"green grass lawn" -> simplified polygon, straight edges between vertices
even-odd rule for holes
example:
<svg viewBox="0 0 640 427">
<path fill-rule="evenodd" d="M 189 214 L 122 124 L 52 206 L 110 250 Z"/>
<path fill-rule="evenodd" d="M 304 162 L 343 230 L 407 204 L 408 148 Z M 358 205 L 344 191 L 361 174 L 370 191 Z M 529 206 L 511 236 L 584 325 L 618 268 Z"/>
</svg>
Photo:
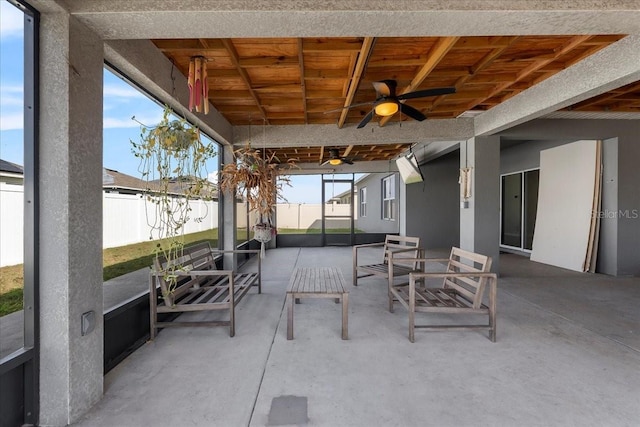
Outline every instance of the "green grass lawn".
<svg viewBox="0 0 640 427">
<path fill-rule="evenodd" d="M 154 257 L 153 253 L 158 241 L 149 241 L 120 247 L 104 249 L 103 254 L 103 280 L 108 280 L 122 275 L 151 265 Z M 209 241 L 212 247 L 217 247 L 218 241 L 218 230 L 214 229 L 201 232 L 189 234 L 184 236 L 184 245 Z"/>
<path fill-rule="evenodd" d="M 153 253 L 158 241 L 145 242 L 107 249 L 103 250 L 103 280 L 107 280 L 150 266 L 153 259 Z M 0 268 L 0 316 L 22 309 L 23 295 L 22 291 L 23 283 L 23 265 L 16 265 Z M 185 235 L 184 240 L 185 245 L 202 242 L 209 241 L 212 247 L 217 247 L 218 241 L 218 229 L 206 231 Z M 321 229 L 298 229 L 278 228 L 278 234 L 321 234 Z M 237 230 L 237 241 L 245 241 L 247 237 L 247 230 L 241 228 Z M 349 233 L 349 229 L 327 229 L 326 233 L 335 234 Z M 254 232 L 250 232 L 248 237 L 252 237 Z M 356 233 L 362 233 L 362 230 L 355 230 Z"/>
<path fill-rule="evenodd" d="M 103 250 L 103 280 L 108 280 L 142 268 L 149 267 L 152 263 L 154 250 L 158 241 L 145 242 L 107 249 Z M 0 316 L 23 309 L 23 265 L 17 265 L 0 268 Z M 218 229 L 206 231 L 185 235 L 184 240 L 185 245 L 200 242 L 209 241 L 212 247 L 217 247 L 218 241 Z"/>
<path fill-rule="evenodd" d="M 16 311 L 22 310 L 23 306 L 23 292 L 22 288 L 17 288 L 9 291 L 5 293 L 0 294 L 0 316 L 12 313 Z"/>
</svg>

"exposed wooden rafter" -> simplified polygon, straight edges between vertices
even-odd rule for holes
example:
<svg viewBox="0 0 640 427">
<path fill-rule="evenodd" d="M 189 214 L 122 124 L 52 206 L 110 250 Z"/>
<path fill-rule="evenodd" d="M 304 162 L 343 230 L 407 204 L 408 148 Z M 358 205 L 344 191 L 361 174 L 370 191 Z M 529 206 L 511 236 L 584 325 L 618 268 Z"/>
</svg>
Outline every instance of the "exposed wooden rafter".
<svg viewBox="0 0 640 427">
<path fill-rule="evenodd" d="M 267 124 L 270 124 L 265 110 L 263 108 L 260 100 L 252 86 L 251 81 L 245 69 L 241 66 L 238 54 L 231 40 L 229 39 L 221 39 L 222 43 L 229 55 L 233 64 L 236 68 L 241 77 L 244 81 L 249 92 L 262 116 L 263 121 Z"/>
<path fill-rule="evenodd" d="M 422 66 L 409 85 L 402 90 L 398 95 L 403 94 L 417 90 L 420 85 L 444 57 L 459 39 L 459 37 L 444 37 L 439 39 L 430 51 L 428 55 L 427 60 Z M 391 119 L 391 115 L 383 118 L 379 121 L 379 126 L 383 126 Z"/>
<path fill-rule="evenodd" d="M 545 56 L 543 59 L 534 60 L 531 64 L 520 71 L 516 76 L 515 80 L 502 83 L 498 85 L 485 97 L 474 101 L 466 106 L 460 113 L 461 114 L 465 111 L 469 110 L 502 92 L 528 77 L 535 72 L 541 69 L 563 55 L 585 42 L 589 40 L 592 36 L 584 35 L 586 36 L 577 36 L 572 38 L 562 47 L 560 49 L 556 50 L 554 55 L 550 57 Z"/>
<path fill-rule="evenodd" d="M 303 46 L 303 41 L 299 37 L 298 42 L 298 61 L 300 72 L 300 87 L 302 94 L 303 111 L 304 119 L 305 124 L 308 123 L 307 102 L 307 93 L 305 81 L 304 53 Z"/>
<path fill-rule="evenodd" d="M 338 123 L 338 127 L 342 128 L 346 120 L 348 113 L 348 108 L 352 103 L 355 95 L 360 83 L 363 73 L 366 68 L 371 52 L 375 43 L 375 38 L 371 37 L 366 37 L 363 41 L 353 73 L 351 77 L 348 91 Z"/>
</svg>

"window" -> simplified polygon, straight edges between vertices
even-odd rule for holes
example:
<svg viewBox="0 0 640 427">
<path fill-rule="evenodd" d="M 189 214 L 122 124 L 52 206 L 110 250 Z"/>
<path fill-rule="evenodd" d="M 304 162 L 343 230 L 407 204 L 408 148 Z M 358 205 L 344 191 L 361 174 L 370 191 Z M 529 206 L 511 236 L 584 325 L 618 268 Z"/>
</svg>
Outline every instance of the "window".
<svg viewBox="0 0 640 427">
<path fill-rule="evenodd" d="M 11 404 L 2 406 L 1 425 L 38 424 L 37 404 L 39 400 L 37 355 L 39 344 L 38 249 L 39 198 L 38 185 L 38 125 L 37 121 L 38 59 L 38 24 L 39 16 L 35 10 L 20 0 L 9 3 L 5 1 L 0 2 L 0 97 L 0 154 L 2 158 L 0 178 L 0 294 L 0 324 L 4 325 L 0 333 L 0 366 L 2 389 L 2 403 L 6 403 L 9 395 Z M 6 326 L 4 317 L 12 312 L 15 321 Z"/>
<path fill-rule="evenodd" d="M 395 220 L 395 175 L 390 175 L 382 180 L 382 220 Z"/>
<path fill-rule="evenodd" d="M 366 217 L 366 211 L 367 213 L 366 206 L 367 208 L 366 202 L 367 204 L 366 197 L 366 187 L 359 189 L 360 212 L 359 213 L 360 217 Z"/>
</svg>

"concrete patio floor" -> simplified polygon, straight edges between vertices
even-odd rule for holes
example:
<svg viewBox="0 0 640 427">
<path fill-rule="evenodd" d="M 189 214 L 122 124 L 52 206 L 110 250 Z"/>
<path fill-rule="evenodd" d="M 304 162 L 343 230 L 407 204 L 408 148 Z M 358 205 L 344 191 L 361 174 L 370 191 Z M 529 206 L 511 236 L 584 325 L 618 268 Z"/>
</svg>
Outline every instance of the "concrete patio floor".
<svg viewBox="0 0 640 427">
<path fill-rule="evenodd" d="M 386 281 L 376 278 L 362 279 L 358 288 L 351 285 L 351 247 L 287 248 L 269 250 L 263 262 L 263 294 L 250 293 L 236 309 L 236 336 L 230 339 L 227 328 L 167 328 L 106 375 L 104 397 L 77 426 L 253 426 L 276 425 L 349 426 L 637 426 L 640 422 L 640 279 L 576 273 L 536 263 L 515 255 L 502 255 L 498 294 L 497 343 L 492 343 L 483 332 L 417 332 L 415 344 L 408 342 L 407 313 L 399 304 L 393 314 L 387 310 Z M 305 300 L 295 307 L 295 340 L 286 341 L 285 291 L 293 268 L 303 266 L 339 266 L 350 290 L 348 342 L 340 339 L 340 306 L 328 300 Z M 380 253 L 368 249 L 363 261 L 378 259 Z M 212 318 L 219 314 L 190 314 L 190 316 Z M 256 268 L 254 259 L 245 268 Z"/>
</svg>

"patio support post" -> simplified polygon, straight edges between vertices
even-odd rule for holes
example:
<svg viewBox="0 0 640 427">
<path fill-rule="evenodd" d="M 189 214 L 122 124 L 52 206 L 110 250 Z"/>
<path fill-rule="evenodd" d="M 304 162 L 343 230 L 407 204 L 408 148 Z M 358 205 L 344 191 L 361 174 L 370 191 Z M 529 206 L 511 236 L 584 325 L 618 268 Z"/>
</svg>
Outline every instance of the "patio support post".
<svg viewBox="0 0 640 427">
<path fill-rule="evenodd" d="M 102 136 L 103 44 L 100 38 L 83 24 L 61 9 L 58 13 L 42 13 L 40 31 L 39 140 L 40 166 L 39 175 L 40 197 L 39 249 L 40 269 L 40 412 L 39 425 L 66 425 L 75 422 L 102 397 L 103 388 L 102 199 Z"/>
<path fill-rule="evenodd" d="M 499 271 L 499 265 L 500 183 L 499 179 L 500 167 L 500 136 L 490 136 L 486 137 L 476 137 L 460 143 L 460 168 L 471 168 L 471 196 L 467 207 L 460 206 L 460 248 L 490 256 L 493 258 L 492 268 L 493 273 Z"/>
<path fill-rule="evenodd" d="M 220 198 L 222 201 L 222 228 L 221 232 L 222 240 L 222 248 L 225 250 L 235 250 L 237 244 L 236 239 L 237 217 L 237 205 L 235 195 L 221 193 Z M 237 256 L 232 253 L 225 253 L 223 260 L 224 269 L 237 271 Z M 223 164 L 226 164 L 235 162 L 233 150 L 233 146 L 223 145 L 222 148 Z"/>
</svg>

